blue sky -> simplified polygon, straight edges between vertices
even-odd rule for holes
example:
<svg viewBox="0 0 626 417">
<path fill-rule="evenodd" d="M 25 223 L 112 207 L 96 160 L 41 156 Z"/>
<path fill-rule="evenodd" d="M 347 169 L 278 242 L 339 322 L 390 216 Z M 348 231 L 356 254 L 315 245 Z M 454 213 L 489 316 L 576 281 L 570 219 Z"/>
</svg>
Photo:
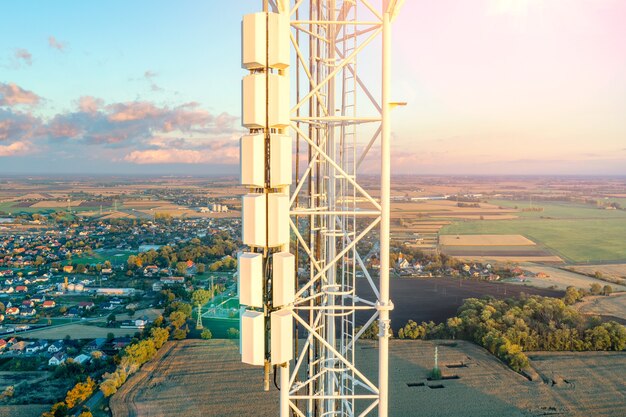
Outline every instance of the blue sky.
<svg viewBox="0 0 626 417">
<path fill-rule="evenodd" d="M 214 174 L 237 173 L 240 101 L 240 22 L 243 14 L 259 11 L 261 0 L 205 1 L 3 1 L 0 31 L 0 173 L 67 173 Z M 409 105 L 394 112 L 393 142 L 394 173 L 482 174 L 626 174 L 626 51 L 624 47 L 626 2 L 619 0 L 478 0 L 470 2 L 463 0 L 409 0 L 395 23 L 393 99 L 408 101 Z M 368 66 L 361 64 L 365 80 L 374 77 Z M 375 45 L 363 59 L 376 59 Z"/>
</svg>

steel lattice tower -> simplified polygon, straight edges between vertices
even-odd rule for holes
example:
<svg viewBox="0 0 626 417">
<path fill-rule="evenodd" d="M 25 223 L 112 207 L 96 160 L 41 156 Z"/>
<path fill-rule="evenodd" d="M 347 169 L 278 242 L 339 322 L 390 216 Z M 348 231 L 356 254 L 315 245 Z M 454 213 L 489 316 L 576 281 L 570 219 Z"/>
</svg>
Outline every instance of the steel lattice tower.
<svg viewBox="0 0 626 417">
<path fill-rule="evenodd" d="M 250 127 L 250 134 L 264 135 L 265 181 L 249 190 L 268 199 L 278 193 L 289 194 L 289 225 L 292 239 L 279 245 L 251 246 L 249 256 L 263 259 L 263 302 L 249 313 L 249 320 L 265 318 L 265 367 L 267 376 L 270 363 L 280 375 L 280 416 L 364 416 L 377 411 L 379 416 L 388 416 L 388 364 L 389 312 L 393 307 L 389 295 L 390 151 L 390 67 L 391 23 L 399 11 L 401 1 L 383 0 L 382 4 L 365 0 L 264 0 L 263 10 L 266 14 L 266 32 L 271 32 L 271 15 L 288 21 L 291 50 L 290 66 L 272 68 L 272 33 L 266 34 L 265 67 L 251 70 L 251 74 L 264 73 L 269 80 L 274 74 L 289 78 L 291 86 L 289 126 L 268 120 L 273 100 L 271 82 L 266 80 L 266 126 Z M 272 185 L 272 135 L 291 135 L 295 170 L 295 182 L 277 187 Z M 379 326 L 378 343 L 379 358 L 377 384 L 357 368 L 355 343 L 375 321 Z M 293 293 L 287 305 L 273 303 L 283 279 L 274 257 L 287 256 L 294 255 Z M 291 338 L 290 355 L 277 360 L 280 336 L 274 334 L 274 316 L 287 312 L 292 316 L 296 331 Z M 357 172 L 367 164 L 371 175 L 372 149 L 379 150 L 376 181 L 380 181 L 379 193 L 372 194 L 358 181 Z M 369 256 L 378 251 L 380 263 L 379 278 L 372 277 L 366 267 Z M 357 293 L 357 274 L 360 286 L 369 286 L 376 299 L 367 299 Z M 367 75 L 376 74 L 377 83 L 365 82 L 360 75 L 360 67 L 367 68 Z M 268 205 L 265 224 L 268 236 L 274 226 Z M 255 339 L 247 336 L 244 323 L 242 335 L 243 349 Z M 369 318 L 360 329 L 356 327 L 356 313 Z M 382 53 L 371 47 L 380 41 Z M 244 236 L 246 225 L 246 208 L 244 199 Z M 244 103 L 247 94 L 244 80 Z"/>
</svg>

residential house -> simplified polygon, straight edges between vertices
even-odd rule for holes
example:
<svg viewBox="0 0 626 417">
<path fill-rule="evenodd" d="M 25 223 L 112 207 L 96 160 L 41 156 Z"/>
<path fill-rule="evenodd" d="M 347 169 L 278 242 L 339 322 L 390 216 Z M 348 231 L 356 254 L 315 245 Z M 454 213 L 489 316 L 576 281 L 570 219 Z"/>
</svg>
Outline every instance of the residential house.
<svg viewBox="0 0 626 417">
<path fill-rule="evenodd" d="M 34 308 L 26 307 L 24 308 L 22 308 L 20 312 L 20 316 L 25 317 L 31 317 L 35 315 L 36 314 L 36 310 Z"/>
<path fill-rule="evenodd" d="M 56 353 L 60 352 L 64 349 L 64 345 L 62 341 L 59 340 L 59 341 L 53 343 L 49 345 L 47 350 L 49 354 L 50 353 Z"/>
<path fill-rule="evenodd" d="M 89 355 L 81 354 L 80 354 L 73 359 L 73 361 L 81 365 L 89 362 L 91 358 Z"/>
<path fill-rule="evenodd" d="M 91 310 L 95 305 L 93 302 L 89 301 L 81 301 L 83 302 L 79 302 L 78 308 L 80 309 L 87 310 Z"/>
<path fill-rule="evenodd" d="M 7 346 L 7 341 L 3 339 L 0 339 L 0 351 L 3 351 Z"/>
<path fill-rule="evenodd" d="M 20 311 L 18 307 L 8 307 L 7 309 L 6 307 L 5 313 L 8 315 L 17 315 L 21 312 Z"/>
<path fill-rule="evenodd" d="M 63 272 L 68 273 L 72 273 L 74 269 L 75 268 L 71 265 L 67 265 L 63 267 Z"/>
<path fill-rule="evenodd" d="M 23 300 L 22 302 L 22 306 L 25 307 L 30 307 L 30 308 L 34 307 L 35 303 L 31 300 Z"/>
<path fill-rule="evenodd" d="M 15 287 L 15 292 L 20 292 L 24 293 L 28 292 L 28 287 L 23 285 L 19 285 Z"/>
<path fill-rule="evenodd" d="M 160 280 L 161 283 L 166 284 L 184 284 L 185 278 L 183 277 L 162 277 Z"/>
<path fill-rule="evenodd" d="M 121 350 L 123 349 L 130 344 L 131 340 L 131 338 L 127 337 L 117 337 L 119 338 L 114 338 L 112 341 L 112 348 L 116 350 Z"/>
<path fill-rule="evenodd" d="M 10 350 L 17 353 L 23 353 L 28 345 L 30 345 L 30 342 L 22 341 L 15 343 L 11 346 L 9 347 L 9 351 Z"/>
<path fill-rule="evenodd" d="M 47 347 L 48 343 L 44 341 L 38 341 L 32 343 L 26 347 L 26 353 L 29 354 L 33 354 L 45 349 Z"/>
<path fill-rule="evenodd" d="M 85 351 L 90 352 L 98 350 L 101 350 L 104 345 L 106 341 L 106 338 L 96 338 L 88 343 L 84 348 Z"/>
<path fill-rule="evenodd" d="M 56 305 L 55 301 L 53 300 L 45 300 L 42 305 L 42 308 L 46 309 L 50 308 L 54 308 Z"/>
<path fill-rule="evenodd" d="M 159 267 L 155 265 L 149 265 L 144 268 L 143 272 L 145 276 L 153 276 L 159 272 Z"/>
<path fill-rule="evenodd" d="M 66 361 L 67 357 L 65 353 L 61 352 L 57 352 L 49 359 L 48 364 L 50 366 L 56 366 L 60 365 Z"/>
</svg>

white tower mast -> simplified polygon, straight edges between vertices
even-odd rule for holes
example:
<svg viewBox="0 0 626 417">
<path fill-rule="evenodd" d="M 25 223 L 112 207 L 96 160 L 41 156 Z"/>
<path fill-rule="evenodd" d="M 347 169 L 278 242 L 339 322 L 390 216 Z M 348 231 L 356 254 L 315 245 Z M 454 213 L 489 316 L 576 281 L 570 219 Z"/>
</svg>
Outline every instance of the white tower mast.
<svg viewBox="0 0 626 417">
<path fill-rule="evenodd" d="M 242 361 L 264 366 L 268 390 L 270 365 L 280 374 L 280 416 L 364 416 L 376 410 L 380 417 L 388 416 L 388 362 L 389 312 L 393 307 L 389 297 L 390 145 L 390 71 L 391 23 L 399 11 L 401 0 L 382 0 L 378 3 L 368 0 L 263 0 L 263 12 L 243 16 L 243 67 L 249 71 L 243 82 L 243 123 L 251 132 L 242 138 L 242 183 L 250 188 L 243 201 L 243 242 L 251 248 L 239 260 L 240 302 L 246 308 L 242 318 Z M 355 343 L 377 319 L 379 326 L 378 385 L 356 367 Z M 381 58 L 359 60 L 369 75 L 379 73 L 380 84 L 365 83 L 358 72 L 357 59 L 379 39 L 382 46 Z M 366 163 L 370 174 L 379 169 L 380 195 L 370 194 L 357 179 L 357 170 Z M 359 252 L 369 247 L 380 247 L 380 269 L 378 286 Z M 370 149 L 380 146 L 380 166 L 368 156 Z M 295 141 L 295 184 L 291 173 L 292 137 Z M 359 294 L 364 286 L 370 286 L 375 299 L 367 299 Z M 293 96 L 296 100 L 290 115 L 283 110 Z M 284 234 L 286 223 L 293 237 L 291 249 L 289 235 Z M 291 86 L 295 95 L 284 82 L 292 72 Z M 363 326 L 356 329 L 357 311 Z M 289 57 L 289 41 L 293 54 Z"/>
</svg>

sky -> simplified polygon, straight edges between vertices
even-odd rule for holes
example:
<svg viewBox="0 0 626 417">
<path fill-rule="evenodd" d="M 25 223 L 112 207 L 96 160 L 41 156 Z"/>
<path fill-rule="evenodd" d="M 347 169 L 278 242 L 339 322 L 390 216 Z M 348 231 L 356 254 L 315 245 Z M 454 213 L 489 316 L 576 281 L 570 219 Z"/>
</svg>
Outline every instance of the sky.
<svg viewBox="0 0 626 417">
<path fill-rule="evenodd" d="M 240 23 L 243 14 L 259 11 L 261 0 L 203 1 L 33 1 L 3 0 L 0 30 L 0 174 L 178 174 L 213 175 L 238 173 L 241 98 Z M 393 27 L 393 71 L 392 98 L 408 105 L 393 111 L 392 165 L 394 174 L 505 174 L 626 175 L 626 1 L 617 0 L 407 0 Z M 360 66 L 364 79 L 375 81 L 379 44 L 374 44 L 365 52 Z"/>
</svg>

